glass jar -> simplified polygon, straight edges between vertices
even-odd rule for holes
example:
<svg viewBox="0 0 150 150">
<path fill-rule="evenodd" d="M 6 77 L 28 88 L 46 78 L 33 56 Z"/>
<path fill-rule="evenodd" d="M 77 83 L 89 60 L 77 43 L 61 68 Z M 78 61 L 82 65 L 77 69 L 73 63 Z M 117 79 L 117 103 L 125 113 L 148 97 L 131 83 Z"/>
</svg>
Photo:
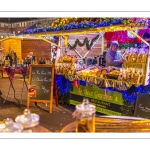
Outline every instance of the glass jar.
<svg viewBox="0 0 150 150">
<path fill-rule="evenodd" d="M 6 118 L 8 119 L 4 119 L 3 123 L 4 121 L 4 129 L 3 127 L 1 131 L 4 132 L 22 132 L 23 130 L 23 126 L 21 124 L 13 122 L 14 121 L 10 118 Z"/>
<path fill-rule="evenodd" d="M 89 104 L 89 100 L 88 99 L 84 99 L 82 103 L 83 104 L 76 105 L 76 109 L 74 113 L 74 114 L 76 118 L 76 132 L 95 132 L 95 115 L 96 109 L 94 108 L 97 108 L 93 105 Z"/>
<path fill-rule="evenodd" d="M 26 132 L 38 132 L 40 118 L 39 115 L 38 115 L 34 113 L 30 113 L 32 112 L 28 109 L 25 109 L 23 113 L 23 115 L 20 115 L 15 118 L 15 120 L 17 123 L 21 123 L 24 129 L 23 131 Z"/>
</svg>

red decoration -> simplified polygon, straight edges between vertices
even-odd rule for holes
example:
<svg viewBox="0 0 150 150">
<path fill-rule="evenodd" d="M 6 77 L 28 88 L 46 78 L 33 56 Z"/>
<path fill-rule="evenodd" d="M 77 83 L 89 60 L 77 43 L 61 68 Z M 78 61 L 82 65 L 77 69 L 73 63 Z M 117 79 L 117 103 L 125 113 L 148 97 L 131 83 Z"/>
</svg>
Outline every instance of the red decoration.
<svg viewBox="0 0 150 150">
<path fill-rule="evenodd" d="M 135 42 L 142 43 L 142 42 L 139 38 L 135 37 L 137 38 L 129 38 L 127 34 L 127 31 L 118 31 L 114 32 L 106 32 L 104 35 L 105 40 L 106 38 L 107 43 L 107 47 L 109 47 L 111 42 L 111 41 L 115 40 L 119 42 L 120 44 L 125 43 L 131 43 Z M 149 32 L 150 34 L 150 29 L 147 29 L 143 30 L 139 30 L 138 34 L 141 38 L 144 33 L 145 32 Z"/>
<path fill-rule="evenodd" d="M 78 88 L 78 80 L 74 80 L 74 82 L 73 83 L 76 88 Z"/>
</svg>

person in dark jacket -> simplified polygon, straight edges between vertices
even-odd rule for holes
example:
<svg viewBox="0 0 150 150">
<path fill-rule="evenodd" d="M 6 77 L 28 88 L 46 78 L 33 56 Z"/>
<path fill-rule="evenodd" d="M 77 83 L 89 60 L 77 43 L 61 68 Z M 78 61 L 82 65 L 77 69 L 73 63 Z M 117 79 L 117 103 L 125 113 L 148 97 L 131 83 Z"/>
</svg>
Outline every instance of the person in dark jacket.
<svg viewBox="0 0 150 150">
<path fill-rule="evenodd" d="M 120 68 L 122 67 L 122 62 L 123 64 L 124 60 L 121 53 L 118 51 L 119 43 L 116 41 L 112 41 L 110 45 L 110 47 L 106 54 L 106 67 L 111 66 L 112 66 Z"/>
</svg>

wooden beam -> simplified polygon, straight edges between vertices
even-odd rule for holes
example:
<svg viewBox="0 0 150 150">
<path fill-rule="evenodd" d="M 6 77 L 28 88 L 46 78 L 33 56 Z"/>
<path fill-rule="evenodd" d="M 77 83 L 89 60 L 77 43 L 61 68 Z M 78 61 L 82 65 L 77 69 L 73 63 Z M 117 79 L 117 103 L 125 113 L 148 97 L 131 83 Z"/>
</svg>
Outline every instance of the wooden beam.
<svg viewBox="0 0 150 150">
<path fill-rule="evenodd" d="M 138 38 L 148 46 L 149 46 L 149 43 L 143 39 L 141 38 L 143 37 L 141 37 L 133 31 L 130 30 L 131 33 Z"/>
</svg>

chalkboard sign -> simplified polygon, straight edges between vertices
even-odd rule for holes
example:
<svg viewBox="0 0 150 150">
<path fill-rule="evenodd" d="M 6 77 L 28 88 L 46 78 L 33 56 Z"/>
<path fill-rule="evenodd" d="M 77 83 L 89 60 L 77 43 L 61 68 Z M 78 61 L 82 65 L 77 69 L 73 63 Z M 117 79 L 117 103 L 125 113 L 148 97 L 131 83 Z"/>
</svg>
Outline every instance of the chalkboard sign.
<svg viewBox="0 0 150 150">
<path fill-rule="evenodd" d="M 53 89 L 54 73 L 54 65 L 30 65 L 29 78 L 29 85 L 28 94 L 30 91 L 30 94 L 28 96 L 28 102 L 27 107 L 29 107 L 30 102 L 41 102 L 50 103 L 50 113 L 52 113 L 52 105 L 53 93 Z M 30 90 L 33 90 L 34 96 L 31 95 L 32 91 Z M 36 90 L 35 92 L 34 94 L 34 90 Z M 32 88 L 33 87 L 35 88 Z"/>
<path fill-rule="evenodd" d="M 136 103 L 135 107 L 134 116 L 137 117 L 143 118 L 150 119 L 150 94 L 147 94 L 139 93 L 137 97 Z"/>
</svg>

